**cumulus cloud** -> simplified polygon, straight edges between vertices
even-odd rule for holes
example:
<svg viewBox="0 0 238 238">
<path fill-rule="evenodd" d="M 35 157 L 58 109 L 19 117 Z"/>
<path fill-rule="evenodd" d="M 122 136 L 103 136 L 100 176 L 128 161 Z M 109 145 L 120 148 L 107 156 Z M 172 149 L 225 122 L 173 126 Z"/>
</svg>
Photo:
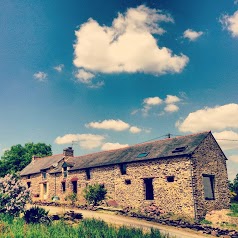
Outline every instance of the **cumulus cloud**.
<svg viewBox="0 0 238 238">
<path fill-rule="evenodd" d="M 136 134 L 141 132 L 143 130 L 135 126 L 131 126 L 129 130 L 131 133 Z"/>
<path fill-rule="evenodd" d="M 169 104 L 163 109 L 167 112 L 171 112 L 169 113 L 175 112 L 179 110 L 179 107 L 177 105 L 173 104 Z"/>
<path fill-rule="evenodd" d="M 130 8 L 124 15 L 119 13 L 117 17 L 113 21 L 111 26 L 101 26 L 97 21 L 90 19 L 77 30 L 75 32 L 76 38 L 76 42 L 74 46 L 74 64 L 76 67 L 85 69 L 86 71 L 107 73 L 130 72 L 128 73 L 143 72 L 158 75 L 169 73 L 180 73 L 187 64 L 189 60 L 188 57 L 182 54 L 178 55 L 173 54 L 169 48 L 158 46 L 153 34 L 162 34 L 166 31 L 160 27 L 160 23 L 165 22 L 173 22 L 173 19 L 167 14 L 162 13 L 162 11 L 149 8 L 143 5 L 136 8 Z"/>
<path fill-rule="evenodd" d="M 104 84 L 104 82 L 103 81 L 93 82 L 94 77 L 95 79 L 95 74 L 94 74 L 83 69 L 79 69 L 75 74 L 76 79 L 77 77 L 77 82 L 87 85 L 87 87 L 92 88 L 99 88 L 103 86 Z"/>
<path fill-rule="evenodd" d="M 105 151 L 108 150 L 120 149 L 121 148 L 127 147 L 130 145 L 126 144 L 114 143 L 108 143 L 110 142 L 103 144 L 103 147 L 102 145 L 101 150 Z"/>
<path fill-rule="evenodd" d="M 223 150 L 227 150 L 238 149 L 238 133 L 228 130 L 230 131 L 225 130 L 227 131 L 218 132 L 214 132 L 213 134 L 216 139 Z"/>
<path fill-rule="evenodd" d="M 80 147 L 86 149 L 91 149 L 96 148 L 102 145 L 105 138 L 104 136 L 93 134 L 67 134 L 61 137 L 60 136 L 55 139 L 55 143 L 58 144 L 68 144 L 74 142 L 78 142 Z"/>
<path fill-rule="evenodd" d="M 191 41 L 196 41 L 199 37 L 203 35 L 203 32 L 201 31 L 195 31 L 191 29 L 187 29 L 185 32 L 184 30 L 183 37 L 189 39 Z"/>
<path fill-rule="evenodd" d="M 59 73 L 63 71 L 64 65 L 65 64 L 61 64 L 54 67 L 54 68 L 58 73 L 59 71 Z"/>
<path fill-rule="evenodd" d="M 47 74 L 41 71 L 38 72 L 34 74 L 33 75 L 34 78 L 40 82 L 42 82 L 46 80 L 48 76 Z"/>
<path fill-rule="evenodd" d="M 180 102 L 181 100 L 180 98 L 174 95 L 167 95 L 165 99 L 164 100 L 158 97 L 159 96 L 153 97 L 149 97 L 144 99 L 142 104 L 143 108 L 134 110 L 130 113 L 133 115 L 141 111 L 143 115 L 144 116 L 148 116 L 150 110 L 152 109 L 159 108 L 158 106 L 163 104 L 167 104 L 165 107 L 163 112 L 160 112 L 159 116 L 160 115 L 164 115 L 166 111 L 167 112 L 171 112 L 169 113 L 175 112 L 179 110 L 179 107 L 176 105 L 174 104 Z"/>
<path fill-rule="evenodd" d="M 144 116 L 147 116 L 149 111 L 150 111 L 152 107 L 159 105 L 163 103 L 163 100 L 158 97 L 147 97 L 149 98 L 145 98 L 143 101 L 143 108 L 141 110 Z"/>
<path fill-rule="evenodd" d="M 238 9 L 234 14 L 230 16 L 228 15 L 223 15 L 220 20 L 220 21 L 222 24 L 224 29 L 228 30 L 232 35 L 234 37 L 238 37 Z"/>
<path fill-rule="evenodd" d="M 87 124 L 85 124 L 86 127 L 90 127 L 96 129 L 112 130 L 117 131 L 122 131 L 129 130 L 130 133 L 135 134 L 139 133 L 143 130 L 146 131 L 146 128 L 145 130 L 140 128 L 139 127 L 130 125 L 130 124 L 118 119 L 119 120 L 110 119 L 109 120 L 105 120 L 100 122 L 91 122 Z"/>
<path fill-rule="evenodd" d="M 86 127 L 89 127 L 97 129 L 113 130 L 116 131 L 123 131 L 129 129 L 130 125 L 127 123 L 121 120 L 117 120 L 109 119 L 110 120 L 106 120 L 99 122 L 91 122 L 87 124 L 86 123 Z"/>
<path fill-rule="evenodd" d="M 149 106 L 152 106 L 161 104 L 163 101 L 163 100 L 158 97 L 148 97 L 150 98 L 145 98 L 143 101 L 143 103 Z"/>
<path fill-rule="evenodd" d="M 233 104 L 228 104 L 221 106 L 217 106 L 213 108 L 206 107 L 206 108 L 192 112 L 182 121 L 177 121 L 176 125 L 181 132 L 198 132 L 206 130 L 222 130 L 227 129 L 238 128 L 238 104 L 231 103 Z"/>
<path fill-rule="evenodd" d="M 182 100 L 178 97 L 173 95 L 167 95 L 165 101 L 166 104 L 173 104 L 178 102 Z"/>
<path fill-rule="evenodd" d="M 228 159 L 236 163 L 238 163 L 238 155 L 232 155 L 228 157 Z"/>
</svg>

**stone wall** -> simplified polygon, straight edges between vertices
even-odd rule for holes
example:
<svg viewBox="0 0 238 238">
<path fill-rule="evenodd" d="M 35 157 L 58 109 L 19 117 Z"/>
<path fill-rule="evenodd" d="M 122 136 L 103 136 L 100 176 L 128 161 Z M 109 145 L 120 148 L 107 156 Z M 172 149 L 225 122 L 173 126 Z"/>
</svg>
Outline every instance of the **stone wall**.
<svg viewBox="0 0 238 238">
<path fill-rule="evenodd" d="M 226 163 L 226 159 L 222 151 L 213 137 L 211 133 L 208 136 L 196 150 L 194 154 L 191 159 L 193 167 L 193 175 L 194 191 L 196 212 L 197 218 L 203 217 L 208 212 L 212 210 L 223 209 L 229 208 L 230 198 L 229 199 L 228 179 Z M 206 200 L 204 195 L 203 174 L 214 175 L 214 200 Z"/>
</svg>

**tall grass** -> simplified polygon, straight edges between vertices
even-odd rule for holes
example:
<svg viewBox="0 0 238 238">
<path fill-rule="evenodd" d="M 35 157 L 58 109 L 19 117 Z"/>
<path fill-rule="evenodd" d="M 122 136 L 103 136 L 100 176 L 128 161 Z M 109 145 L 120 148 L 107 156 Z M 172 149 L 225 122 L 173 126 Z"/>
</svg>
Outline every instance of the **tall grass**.
<svg viewBox="0 0 238 238">
<path fill-rule="evenodd" d="M 92 219 L 85 219 L 77 225 L 71 225 L 67 224 L 63 221 L 54 222 L 50 225 L 36 224 L 26 224 L 22 218 L 13 218 L 9 216 L 0 215 L 0 238 L 64 238 L 162 238 L 169 237 L 160 234 L 159 230 L 151 229 L 151 231 L 147 233 L 143 233 L 142 229 L 138 229 L 125 227 L 116 228 L 100 220 Z"/>
</svg>

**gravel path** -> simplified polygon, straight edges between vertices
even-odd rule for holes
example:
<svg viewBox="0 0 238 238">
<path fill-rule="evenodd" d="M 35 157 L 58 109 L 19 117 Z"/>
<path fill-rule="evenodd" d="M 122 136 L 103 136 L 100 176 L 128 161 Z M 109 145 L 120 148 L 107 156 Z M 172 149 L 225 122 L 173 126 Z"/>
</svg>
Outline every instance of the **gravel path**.
<svg viewBox="0 0 238 238">
<path fill-rule="evenodd" d="M 192 230 L 173 227 L 158 224 L 153 222 L 145 221 L 139 219 L 133 218 L 102 212 L 84 210 L 76 209 L 72 209 L 59 207 L 49 206 L 43 206 L 47 211 L 48 209 L 50 214 L 63 213 L 70 210 L 74 210 L 75 212 L 79 212 L 83 214 L 83 218 L 94 218 L 103 220 L 106 222 L 114 225 L 123 226 L 123 225 L 131 227 L 140 228 L 146 230 L 150 230 L 151 228 L 155 228 L 160 230 L 162 234 L 168 234 L 172 237 L 181 238 L 208 238 L 208 237 L 212 238 L 213 236 L 201 234 Z"/>
</svg>

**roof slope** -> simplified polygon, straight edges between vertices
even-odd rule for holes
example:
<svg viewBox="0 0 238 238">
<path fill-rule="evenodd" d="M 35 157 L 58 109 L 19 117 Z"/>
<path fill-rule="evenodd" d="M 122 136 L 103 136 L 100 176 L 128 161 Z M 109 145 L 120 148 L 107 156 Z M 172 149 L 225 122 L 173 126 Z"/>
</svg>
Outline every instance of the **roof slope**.
<svg viewBox="0 0 238 238">
<path fill-rule="evenodd" d="M 96 153 L 81 156 L 73 157 L 69 157 L 65 158 L 67 163 L 73 166 L 68 170 L 76 170 L 89 168 L 123 163 L 128 162 L 134 162 L 147 160 L 151 160 L 159 158 L 164 158 L 178 156 L 189 155 L 193 153 L 194 151 L 207 136 L 210 132 L 201 133 L 160 140 L 134 145 L 119 149 L 108 151 L 104 151 Z M 59 163 L 56 168 L 51 169 L 50 173 L 57 173 L 62 171 L 62 163 L 59 162 L 64 159 L 64 154 L 59 154 L 61 155 L 56 155 L 37 159 L 34 163 L 31 163 L 25 168 L 21 171 L 21 176 L 25 175 L 37 173 L 44 169 L 48 169 L 55 163 Z M 139 158 L 138 155 L 142 153 L 148 153 L 148 155 L 144 157 Z M 174 150 L 177 148 L 181 148 L 182 146 L 184 150 Z"/>
<path fill-rule="evenodd" d="M 41 170 L 47 169 L 51 167 L 54 163 L 58 163 L 60 161 L 64 158 L 64 155 L 62 154 L 57 154 L 59 155 L 54 155 L 41 158 L 37 158 L 34 162 L 34 163 L 32 162 L 23 169 L 20 173 L 21 177 L 22 176 L 30 174 L 40 173 Z"/>
<path fill-rule="evenodd" d="M 196 134 L 161 140 L 139 144 L 120 149 L 95 153 L 76 157 L 71 157 L 66 161 L 75 165 L 69 170 L 75 170 L 93 167 L 116 164 L 127 162 L 133 162 L 145 160 L 149 160 L 157 158 L 162 158 L 174 156 L 184 155 L 188 155 L 192 153 L 197 147 L 207 136 L 210 132 L 205 132 Z M 138 158 L 139 153 L 149 153 L 146 157 Z M 179 147 L 185 147 L 185 150 L 175 152 L 174 150 Z"/>
</svg>

